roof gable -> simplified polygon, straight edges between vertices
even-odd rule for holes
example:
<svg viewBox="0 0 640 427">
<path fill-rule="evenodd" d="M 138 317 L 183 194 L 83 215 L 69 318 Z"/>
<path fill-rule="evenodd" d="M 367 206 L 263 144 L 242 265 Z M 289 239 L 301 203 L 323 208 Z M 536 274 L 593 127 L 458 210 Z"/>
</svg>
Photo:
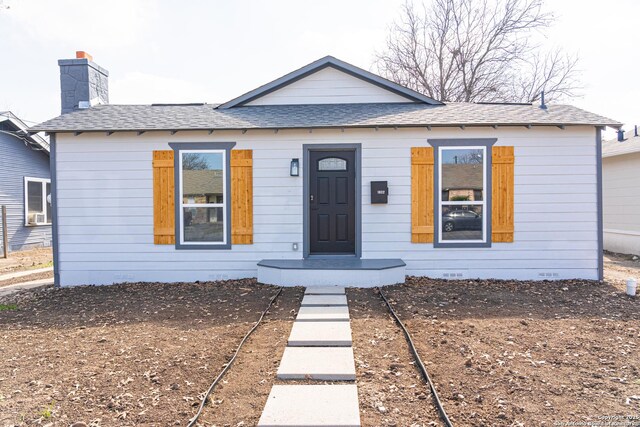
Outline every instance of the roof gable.
<svg viewBox="0 0 640 427">
<path fill-rule="evenodd" d="M 223 109 L 246 105 L 278 105 L 311 104 L 366 103 L 392 103 L 409 102 L 434 105 L 442 105 L 442 103 L 424 95 L 333 57 L 327 56 L 223 104 L 217 108 Z"/>
<path fill-rule="evenodd" d="M 0 111 L 0 124 L 7 124 L 16 131 L 9 133 L 15 137 L 21 139 L 32 147 L 38 150 L 43 150 L 49 155 L 50 147 L 48 141 L 38 135 L 30 133 L 28 126 L 26 124 L 10 111 Z"/>
</svg>

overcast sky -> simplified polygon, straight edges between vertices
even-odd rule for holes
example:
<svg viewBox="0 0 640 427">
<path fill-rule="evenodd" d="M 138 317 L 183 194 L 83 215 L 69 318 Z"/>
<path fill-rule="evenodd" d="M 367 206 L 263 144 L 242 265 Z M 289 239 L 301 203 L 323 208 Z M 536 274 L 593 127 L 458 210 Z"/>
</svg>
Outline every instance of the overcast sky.
<svg viewBox="0 0 640 427">
<path fill-rule="evenodd" d="M 110 103 L 193 102 L 223 102 L 328 54 L 371 71 L 375 52 L 382 49 L 391 23 L 398 17 L 403 0 L 233 0 L 185 1 L 117 0 L 101 1 L 79 0 L 0 0 L 5 6 L 0 8 L 0 110 L 10 110 L 27 121 L 42 121 L 58 115 L 60 110 L 58 58 L 74 58 L 76 50 L 84 50 L 93 55 L 94 61 L 110 71 Z M 637 84 L 638 56 L 632 53 L 638 49 L 640 34 L 633 23 L 633 17 L 640 16 L 640 0 L 609 0 L 605 3 L 580 0 L 547 0 L 547 9 L 557 17 L 556 25 L 549 30 L 547 44 L 580 54 L 583 95 L 569 102 L 575 105 L 625 123 L 627 129 L 640 122 L 639 88 Z"/>
</svg>

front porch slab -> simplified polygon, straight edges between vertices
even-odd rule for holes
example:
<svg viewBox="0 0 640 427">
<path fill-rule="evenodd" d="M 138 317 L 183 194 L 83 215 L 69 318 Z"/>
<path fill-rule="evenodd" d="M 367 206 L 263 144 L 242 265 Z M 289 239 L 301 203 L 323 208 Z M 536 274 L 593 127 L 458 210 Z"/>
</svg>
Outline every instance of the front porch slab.
<svg viewBox="0 0 640 427">
<path fill-rule="evenodd" d="M 400 259 L 359 259 L 355 258 L 333 259 L 314 259 L 278 260 L 263 260 L 258 263 L 258 282 L 282 286 L 304 286 L 308 287 L 323 286 L 331 286 L 372 287 L 404 283 L 406 264 Z"/>
<path fill-rule="evenodd" d="M 337 426 L 344 427 L 360 427 L 360 419 L 357 389 L 355 385 L 274 385 L 270 393 L 264 410 L 258 423 L 258 427 L 287 427 L 291 426 L 310 427 Z"/>
<path fill-rule="evenodd" d="M 288 342 L 288 346 L 303 347 L 327 347 L 331 346 L 342 347 L 348 347 L 352 345 L 350 322 L 346 321 L 296 321 L 293 325 Z"/>
<path fill-rule="evenodd" d="M 352 347 L 287 347 L 284 352 L 277 374 L 278 378 L 284 380 L 298 379 L 302 380 L 307 379 L 333 381 L 351 381 L 355 380 L 355 368 L 354 357 Z"/>
</svg>

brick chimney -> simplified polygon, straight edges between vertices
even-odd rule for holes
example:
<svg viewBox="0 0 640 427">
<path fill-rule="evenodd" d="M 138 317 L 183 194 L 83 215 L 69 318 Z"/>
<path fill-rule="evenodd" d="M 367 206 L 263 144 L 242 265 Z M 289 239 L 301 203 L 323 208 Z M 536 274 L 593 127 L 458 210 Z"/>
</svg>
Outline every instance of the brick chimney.
<svg viewBox="0 0 640 427">
<path fill-rule="evenodd" d="M 91 55 L 83 51 L 76 51 L 76 59 L 62 59 L 57 62 L 60 68 L 61 100 L 61 113 L 63 114 L 71 112 L 78 109 L 88 108 L 95 105 L 108 103 L 108 71 L 95 63 Z"/>
</svg>

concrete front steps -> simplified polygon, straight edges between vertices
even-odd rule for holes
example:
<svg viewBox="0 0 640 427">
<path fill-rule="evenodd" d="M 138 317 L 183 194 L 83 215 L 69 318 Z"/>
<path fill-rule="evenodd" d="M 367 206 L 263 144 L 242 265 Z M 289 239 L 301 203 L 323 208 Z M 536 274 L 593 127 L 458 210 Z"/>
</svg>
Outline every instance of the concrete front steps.
<svg viewBox="0 0 640 427">
<path fill-rule="evenodd" d="M 291 380 L 316 380 L 325 382 L 325 384 L 278 384 L 273 386 L 258 424 L 259 427 L 310 426 L 360 427 L 360 421 L 358 397 L 356 384 L 350 382 L 355 381 L 355 366 L 351 338 L 348 307 L 344 288 L 330 286 L 309 288 L 305 291 L 305 295 L 277 373 L 277 378 L 282 381 Z M 326 384 L 326 381 L 341 381 L 336 384 Z"/>
<path fill-rule="evenodd" d="M 286 260 L 263 260 L 258 263 L 257 279 L 261 283 L 282 286 L 337 286 L 372 287 L 404 283 L 405 279 L 405 270 L 406 264 L 400 259 L 361 259 L 353 257 L 322 259 L 314 258 Z"/>
</svg>

